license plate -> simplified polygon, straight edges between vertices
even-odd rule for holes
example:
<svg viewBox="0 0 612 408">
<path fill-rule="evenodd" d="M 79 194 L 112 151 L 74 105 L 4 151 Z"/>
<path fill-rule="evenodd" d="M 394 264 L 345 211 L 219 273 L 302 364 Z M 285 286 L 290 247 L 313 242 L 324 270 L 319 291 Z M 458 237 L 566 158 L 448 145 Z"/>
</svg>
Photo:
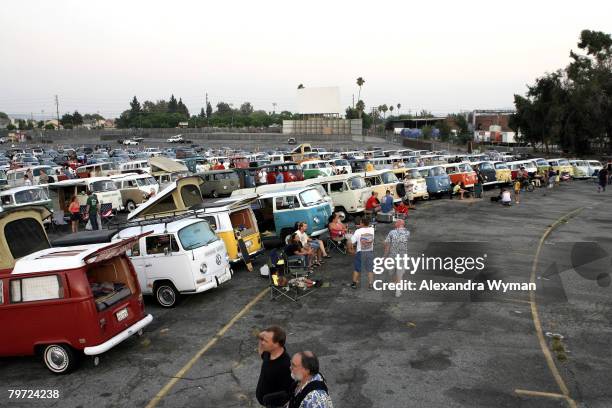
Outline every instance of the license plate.
<svg viewBox="0 0 612 408">
<path fill-rule="evenodd" d="M 124 308 L 116 313 L 117 320 L 120 321 L 121 321 L 127 318 L 128 316 L 128 312 L 127 308 Z"/>
</svg>

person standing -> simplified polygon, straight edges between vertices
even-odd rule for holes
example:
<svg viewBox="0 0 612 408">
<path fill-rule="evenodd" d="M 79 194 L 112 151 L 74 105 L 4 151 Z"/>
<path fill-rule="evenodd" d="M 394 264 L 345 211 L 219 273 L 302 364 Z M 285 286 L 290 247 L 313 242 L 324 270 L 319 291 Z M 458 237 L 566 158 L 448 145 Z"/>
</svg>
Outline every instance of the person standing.
<svg viewBox="0 0 612 408">
<path fill-rule="evenodd" d="M 360 219 L 360 226 L 351 237 L 351 241 L 355 247 L 356 251 L 354 259 L 354 270 L 352 278 L 351 288 L 355 289 L 359 288 L 361 272 L 366 272 L 368 275 L 368 289 L 372 289 L 373 280 L 374 278 L 373 269 L 374 247 L 374 242 L 375 232 L 374 228 L 369 226 L 369 221 L 366 216 Z"/>
<path fill-rule="evenodd" d="M 388 257 L 394 259 L 398 257 L 398 256 L 402 258 L 407 255 L 408 243 L 410 236 L 410 232 L 405 227 L 405 222 L 402 218 L 395 221 L 395 228 L 389 232 L 385 240 L 384 247 L 384 258 Z M 394 282 L 399 283 L 403 277 L 404 271 L 400 266 L 400 264 L 396 262 L 394 266 Z M 400 289 L 396 289 L 395 297 L 400 297 L 402 292 Z"/>
<path fill-rule="evenodd" d="M 43 168 L 40 170 L 39 179 L 39 184 L 48 184 L 49 182 L 49 177 Z"/>
<path fill-rule="evenodd" d="M 286 337 L 286 333 L 280 326 L 270 326 L 258 334 L 258 352 L 262 360 L 262 364 L 259 378 L 256 390 L 256 398 L 261 405 L 268 407 L 282 407 L 289 401 L 293 383 L 291 373 L 291 359 L 285 348 Z"/>
<path fill-rule="evenodd" d="M 333 408 L 333 404 L 331 399 L 325 379 L 320 373 L 320 365 L 317 357 L 312 351 L 303 351 L 295 354 L 291 360 L 291 376 L 296 382 L 294 391 L 287 408 Z"/>
<path fill-rule="evenodd" d="M 518 175 L 516 179 L 515 179 L 513 187 L 514 187 L 515 200 L 516 204 L 520 204 L 520 195 L 522 183 L 522 178 L 519 178 Z"/>
<path fill-rule="evenodd" d="M 78 226 L 80 219 L 80 204 L 77 199 L 77 195 L 73 195 L 68 209 L 70 214 L 71 226 L 72 233 L 78 232 Z"/>
<path fill-rule="evenodd" d="M 99 228 L 98 223 L 99 203 L 96 195 L 92 193 L 89 189 L 87 193 L 88 197 L 86 203 L 86 212 L 88 215 L 89 220 L 92 230 L 98 230 Z"/>
<path fill-rule="evenodd" d="M 608 170 L 607 166 L 601 169 L 598 174 L 598 193 L 601 192 L 605 192 L 606 186 L 608 183 L 608 179 L 610 175 L 608 174 Z"/>
<path fill-rule="evenodd" d="M 32 186 L 32 182 L 27 173 L 26 175 L 25 173 L 24 178 L 24 186 Z"/>
</svg>

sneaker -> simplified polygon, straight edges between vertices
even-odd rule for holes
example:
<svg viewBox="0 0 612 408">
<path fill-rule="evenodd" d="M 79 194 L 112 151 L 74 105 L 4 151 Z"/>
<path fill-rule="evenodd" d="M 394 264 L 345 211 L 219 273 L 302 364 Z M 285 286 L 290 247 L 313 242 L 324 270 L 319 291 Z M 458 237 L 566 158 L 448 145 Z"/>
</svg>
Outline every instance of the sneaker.
<svg viewBox="0 0 612 408">
<path fill-rule="evenodd" d="M 372 284 L 368 284 L 368 288 L 366 288 L 370 291 L 374 289 Z"/>
<path fill-rule="evenodd" d="M 351 288 L 353 289 L 357 289 L 358 287 L 356 283 L 354 282 L 353 281 L 350 285 Z"/>
<path fill-rule="evenodd" d="M 402 295 L 402 291 L 398 289 L 397 289 L 395 293 L 395 297 L 398 298 Z"/>
</svg>

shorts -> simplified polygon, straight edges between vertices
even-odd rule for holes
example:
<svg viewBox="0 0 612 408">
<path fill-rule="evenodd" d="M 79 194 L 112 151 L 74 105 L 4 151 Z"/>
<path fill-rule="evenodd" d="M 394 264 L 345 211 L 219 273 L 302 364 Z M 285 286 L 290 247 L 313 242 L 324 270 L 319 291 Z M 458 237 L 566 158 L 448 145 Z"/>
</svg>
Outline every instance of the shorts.
<svg viewBox="0 0 612 408">
<path fill-rule="evenodd" d="M 373 272 L 374 252 L 372 251 L 366 251 L 362 252 L 356 252 L 354 259 L 354 270 L 357 272 L 366 272 L 370 273 Z"/>
<path fill-rule="evenodd" d="M 70 218 L 71 221 L 80 221 L 81 218 L 80 213 L 71 213 Z"/>
<path fill-rule="evenodd" d="M 310 247 L 313 248 L 317 249 L 320 248 L 320 244 L 318 240 L 314 239 L 309 242 Z"/>
</svg>

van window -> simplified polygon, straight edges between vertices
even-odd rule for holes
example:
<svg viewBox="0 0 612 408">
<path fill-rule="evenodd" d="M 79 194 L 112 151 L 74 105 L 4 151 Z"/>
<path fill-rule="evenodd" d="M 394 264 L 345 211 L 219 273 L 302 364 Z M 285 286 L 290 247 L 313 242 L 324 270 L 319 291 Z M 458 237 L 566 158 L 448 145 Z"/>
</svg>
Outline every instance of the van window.
<svg viewBox="0 0 612 408">
<path fill-rule="evenodd" d="M 63 298 L 64 293 L 58 275 L 49 275 L 45 276 L 27 278 L 11 280 L 11 303 L 15 303 Z"/>
<path fill-rule="evenodd" d="M 333 192 L 341 192 L 345 191 L 344 182 L 337 182 L 335 183 L 330 183 L 330 191 Z"/>
<path fill-rule="evenodd" d="M 30 254 L 50 247 L 49 243 L 42 225 L 36 220 L 32 218 L 24 218 L 8 222 L 4 229 L 4 233 L 8 246 L 13 258 L 17 259 Z"/>
<path fill-rule="evenodd" d="M 135 257 L 140 256 L 140 246 L 139 241 L 137 241 L 126 251 L 126 255 L 129 257 Z"/>
<path fill-rule="evenodd" d="M 178 232 L 178 236 L 184 249 L 189 250 L 196 249 L 218 240 L 218 238 L 206 222 L 198 222 L 183 228 Z"/>
<path fill-rule="evenodd" d="M 166 249 L 170 252 L 179 252 L 178 244 L 171 234 L 166 234 L 164 235 L 153 236 L 151 237 L 146 237 L 146 246 L 147 254 L 164 254 Z"/>
<path fill-rule="evenodd" d="M 217 228 L 217 223 L 215 217 L 211 216 L 206 216 L 202 217 L 198 217 L 204 219 L 205 221 L 209 223 L 210 227 L 214 230 L 218 229 Z"/>
<path fill-rule="evenodd" d="M 283 210 L 292 208 L 296 208 L 300 207 L 299 200 L 298 202 L 297 196 L 285 196 L 281 197 L 277 197 L 276 200 L 276 209 L 279 210 Z"/>
<path fill-rule="evenodd" d="M 198 204 L 202 203 L 202 198 L 200 190 L 196 185 L 186 185 L 181 188 L 181 196 L 184 203 L 186 207 L 191 207 Z"/>
<path fill-rule="evenodd" d="M 11 204 L 11 197 L 10 195 L 6 195 L 1 197 L 1 203 L 6 206 Z"/>
</svg>

